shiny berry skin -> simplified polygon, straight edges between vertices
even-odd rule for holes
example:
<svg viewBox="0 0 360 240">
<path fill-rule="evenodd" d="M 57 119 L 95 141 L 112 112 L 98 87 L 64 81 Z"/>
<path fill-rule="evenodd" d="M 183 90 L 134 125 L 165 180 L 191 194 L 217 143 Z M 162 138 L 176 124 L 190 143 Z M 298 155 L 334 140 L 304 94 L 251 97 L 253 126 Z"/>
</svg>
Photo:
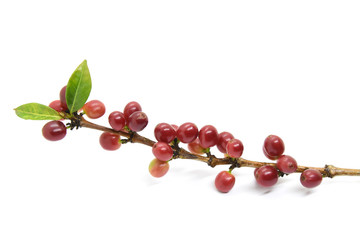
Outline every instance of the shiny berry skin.
<svg viewBox="0 0 360 240">
<path fill-rule="evenodd" d="M 97 100 L 92 100 L 88 102 L 83 106 L 83 110 L 88 117 L 92 119 L 96 119 L 99 118 L 105 114 L 105 106 L 101 101 Z"/>
<path fill-rule="evenodd" d="M 303 186 L 307 188 L 312 188 L 316 187 L 321 184 L 323 178 L 321 173 L 320 172 L 320 171 L 313 169 L 308 169 L 303 172 L 302 173 L 300 177 L 300 181 Z"/>
<path fill-rule="evenodd" d="M 48 140 L 53 141 L 57 141 L 62 139 L 65 137 L 67 130 L 65 126 L 62 122 L 53 120 L 47 123 L 43 126 L 42 131 L 43 136 Z"/>
<path fill-rule="evenodd" d="M 234 139 L 234 137 L 231 133 L 227 132 L 221 132 L 218 136 L 218 140 L 217 147 L 220 152 L 225 153 L 226 153 L 226 146 L 228 142 L 232 139 Z"/>
<path fill-rule="evenodd" d="M 134 101 L 130 102 L 125 106 L 125 107 L 123 112 L 128 123 L 128 120 L 131 114 L 135 112 L 142 111 L 142 109 L 139 103 Z"/>
<path fill-rule="evenodd" d="M 269 135 L 265 140 L 264 142 L 263 149 L 266 156 L 272 160 L 276 159 L 281 156 L 284 152 L 285 148 L 284 143 L 281 138 L 275 135 Z"/>
<path fill-rule="evenodd" d="M 158 142 L 153 145 L 152 150 L 153 153 L 156 158 L 161 161 L 167 161 L 171 159 L 173 155 L 173 151 L 171 147 L 168 143 L 162 142 Z"/>
<path fill-rule="evenodd" d="M 129 118 L 127 124 L 128 122 L 128 125 L 129 129 L 133 131 L 138 132 L 142 130 L 146 127 L 148 123 L 148 119 L 147 115 L 143 112 L 139 111 L 132 113 Z"/>
<path fill-rule="evenodd" d="M 193 141 L 197 138 L 198 134 L 198 130 L 197 126 L 194 123 L 188 122 L 183 124 L 178 128 L 177 133 L 177 137 L 181 142 L 185 143 L 189 143 Z"/>
<path fill-rule="evenodd" d="M 256 171 L 255 176 L 255 178 L 258 184 L 264 187 L 268 187 L 272 186 L 276 184 L 278 180 L 278 171 L 272 166 L 266 165 L 261 167 Z"/>
<path fill-rule="evenodd" d="M 244 148 L 244 147 L 241 141 L 237 139 L 231 139 L 227 144 L 226 149 L 228 156 L 232 158 L 238 158 L 242 155 Z"/>
<path fill-rule="evenodd" d="M 202 154 L 206 151 L 205 150 L 202 146 L 201 148 L 200 142 L 198 138 L 195 139 L 195 140 L 188 144 L 188 148 L 191 153 L 198 154 Z"/>
<path fill-rule="evenodd" d="M 156 137 L 157 141 L 162 142 L 169 143 L 174 140 L 176 136 L 176 132 L 173 127 L 169 124 L 165 123 L 160 123 L 155 127 L 154 131 L 155 139 Z"/>
<path fill-rule="evenodd" d="M 177 131 L 179 127 L 175 124 L 171 124 L 171 125 L 175 131 L 176 132 Z"/>
<path fill-rule="evenodd" d="M 227 171 L 222 171 L 216 176 L 215 181 L 215 185 L 218 191 L 225 193 L 229 192 L 233 187 L 235 183 L 235 179 L 234 175 Z"/>
<path fill-rule="evenodd" d="M 63 112 L 67 110 L 67 108 L 64 108 L 62 105 L 60 100 L 55 100 L 49 104 L 49 108 L 50 107 L 57 111 L 58 112 Z"/>
<path fill-rule="evenodd" d="M 125 117 L 123 113 L 119 111 L 114 111 L 109 115 L 108 120 L 110 125 L 114 130 L 119 131 L 123 129 L 126 124 L 126 122 Z"/>
<path fill-rule="evenodd" d="M 68 86 L 64 86 L 61 90 L 59 96 L 60 94 L 60 99 L 62 107 L 67 110 L 68 108 L 66 101 L 66 87 Z"/>
<path fill-rule="evenodd" d="M 207 126 L 202 127 L 200 131 L 199 132 L 199 137 L 200 143 L 202 147 L 207 148 L 214 146 L 218 143 L 218 134 L 217 130 L 214 126 L 210 125 L 205 125 Z"/>
<path fill-rule="evenodd" d="M 169 168 L 169 163 L 167 162 L 161 161 L 155 158 L 155 159 L 152 160 L 149 165 L 149 170 L 150 174 L 154 177 L 159 178 L 163 176 L 168 172 Z"/>
<path fill-rule="evenodd" d="M 267 154 L 266 150 L 265 149 L 263 145 L 263 152 L 266 157 L 271 160 L 276 160 L 277 158 L 278 157 L 273 157 Z"/>
<path fill-rule="evenodd" d="M 121 145 L 120 137 L 119 135 L 107 132 L 103 132 L 100 137 L 99 141 L 101 146 L 106 150 L 110 150 L 111 151 L 119 149 Z"/>
<path fill-rule="evenodd" d="M 284 173 L 289 174 L 295 172 L 297 169 L 297 163 L 295 159 L 288 155 L 281 155 L 277 160 L 276 165 L 279 170 Z"/>
</svg>

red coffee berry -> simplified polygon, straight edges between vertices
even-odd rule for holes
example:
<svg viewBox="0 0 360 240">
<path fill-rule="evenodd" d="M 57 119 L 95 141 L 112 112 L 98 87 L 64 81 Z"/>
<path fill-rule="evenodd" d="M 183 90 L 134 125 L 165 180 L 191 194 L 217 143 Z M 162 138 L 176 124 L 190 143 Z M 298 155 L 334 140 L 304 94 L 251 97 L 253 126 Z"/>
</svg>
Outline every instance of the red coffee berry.
<svg viewBox="0 0 360 240">
<path fill-rule="evenodd" d="M 237 139 L 232 139 L 227 143 L 226 150 L 226 151 L 229 157 L 234 158 L 239 158 L 242 154 L 244 149 L 243 145 L 241 141 Z"/>
<path fill-rule="evenodd" d="M 229 192 L 233 187 L 235 183 L 235 177 L 228 171 L 222 171 L 216 176 L 215 181 L 215 185 L 218 191 L 225 193 Z"/>
<path fill-rule="evenodd" d="M 173 141 L 176 136 L 176 132 L 173 127 L 169 124 L 165 123 L 160 123 L 155 127 L 154 132 L 155 138 L 158 140 L 156 141 L 169 143 L 172 141 Z"/>
<path fill-rule="evenodd" d="M 277 160 L 276 165 L 279 170 L 284 173 L 289 174 L 295 172 L 297 169 L 297 163 L 295 159 L 288 155 L 281 155 Z"/>
<path fill-rule="evenodd" d="M 53 141 L 57 141 L 62 139 L 65 137 L 67 130 L 65 126 L 62 122 L 53 120 L 47 123 L 43 126 L 42 131 L 43 136 L 48 140 Z"/>
<path fill-rule="evenodd" d="M 152 150 L 153 153 L 156 158 L 161 161 L 167 161 L 171 159 L 173 155 L 173 151 L 170 145 L 164 142 L 158 142 L 153 145 Z"/>
<path fill-rule="evenodd" d="M 273 157 L 269 155 L 268 154 L 265 149 L 263 145 L 263 152 L 266 157 L 271 160 L 275 160 L 278 158 L 274 157 Z"/>
<path fill-rule="evenodd" d="M 210 125 L 205 125 L 207 126 L 202 127 L 200 131 L 199 132 L 199 137 L 200 143 L 203 148 L 208 148 L 214 146 L 218 143 L 218 134 L 217 130 L 214 126 Z"/>
<path fill-rule="evenodd" d="M 106 150 L 110 150 L 111 151 L 119 149 L 121 145 L 120 137 L 119 135 L 107 132 L 103 132 L 100 137 L 99 141 L 101 146 Z"/>
<path fill-rule="evenodd" d="M 320 172 L 320 171 L 313 169 L 308 169 L 304 171 L 303 171 L 300 177 L 300 181 L 303 186 L 307 188 L 313 188 L 321 184 L 323 178 L 321 173 Z"/>
<path fill-rule="evenodd" d="M 66 101 L 66 90 L 67 86 L 64 86 L 61 90 L 59 96 L 60 94 L 60 99 L 62 107 L 66 110 L 68 110 L 68 107 Z"/>
<path fill-rule="evenodd" d="M 234 139 L 234 137 L 231 133 L 227 132 L 221 132 L 218 136 L 218 140 L 217 147 L 220 152 L 225 153 L 226 153 L 226 146 L 228 142 L 232 139 Z"/>
<path fill-rule="evenodd" d="M 278 172 L 275 167 L 268 165 L 266 165 L 261 167 L 256 171 L 255 176 L 255 178 L 258 184 L 265 187 L 268 187 L 272 186 L 276 184 L 278 180 Z"/>
<path fill-rule="evenodd" d="M 97 100 L 93 100 L 88 102 L 83 106 L 83 110 L 88 117 L 92 119 L 95 119 L 99 118 L 105 114 L 105 106 L 101 101 Z"/>
<path fill-rule="evenodd" d="M 281 138 L 275 135 L 270 135 L 265 139 L 264 143 L 263 148 L 265 154 L 268 158 L 272 160 L 276 159 L 281 156 L 284 152 L 285 148 L 284 143 Z"/>
<path fill-rule="evenodd" d="M 155 159 L 152 160 L 149 165 L 149 171 L 152 176 L 158 178 L 163 176 L 168 172 L 169 168 L 169 163 L 167 162 L 161 161 L 155 158 Z"/>
<path fill-rule="evenodd" d="M 63 112 L 67 110 L 67 109 L 63 107 L 60 100 L 56 100 L 52 101 L 49 105 L 49 107 L 50 107 L 59 112 Z"/>
<path fill-rule="evenodd" d="M 194 141 L 188 144 L 188 148 L 191 153 L 198 154 L 202 154 L 206 151 L 205 150 L 202 146 L 201 148 L 200 142 L 198 138 L 197 137 Z"/>
<path fill-rule="evenodd" d="M 177 131 L 179 127 L 175 124 L 171 124 L 171 125 L 175 131 L 176 132 Z"/>
<path fill-rule="evenodd" d="M 125 107 L 123 112 L 125 117 L 128 123 L 128 120 L 131 114 L 138 111 L 142 111 L 142 109 L 139 103 L 134 101 L 130 102 L 125 106 Z"/>
<path fill-rule="evenodd" d="M 197 138 L 198 134 L 198 130 L 197 126 L 194 123 L 188 122 L 183 124 L 178 128 L 177 133 L 177 137 L 181 142 L 185 143 L 189 143 L 193 141 Z"/>
<path fill-rule="evenodd" d="M 108 120 L 110 125 L 114 130 L 119 131 L 123 129 L 126 124 L 126 122 L 125 117 L 123 113 L 119 111 L 114 111 L 109 115 Z"/>
<path fill-rule="evenodd" d="M 133 131 L 138 132 L 142 130 L 147 126 L 148 122 L 148 118 L 146 114 L 143 112 L 139 111 L 131 114 L 127 121 L 129 129 Z"/>
</svg>

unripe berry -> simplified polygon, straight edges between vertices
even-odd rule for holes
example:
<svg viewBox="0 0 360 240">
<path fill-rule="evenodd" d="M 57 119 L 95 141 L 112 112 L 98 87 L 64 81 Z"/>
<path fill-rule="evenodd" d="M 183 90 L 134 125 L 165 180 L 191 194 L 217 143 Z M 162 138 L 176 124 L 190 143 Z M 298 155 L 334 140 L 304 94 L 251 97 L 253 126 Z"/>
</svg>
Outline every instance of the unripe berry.
<svg viewBox="0 0 360 240">
<path fill-rule="evenodd" d="M 281 138 L 275 135 L 270 135 L 265 139 L 263 147 L 264 153 L 269 159 L 273 160 L 279 158 L 284 152 L 285 148 L 284 143 Z"/>
<path fill-rule="evenodd" d="M 295 172 L 297 169 L 297 163 L 295 159 L 290 156 L 286 155 L 281 155 L 277 160 L 277 161 L 276 165 L 279 170 L 284 173 L 289 174 Z"/>
<path fill-rule="evenodd" d="M 241 157 L 242 154 L 244 149 L 243 145 L 241 141 L 237 139 L 231 139 L 227 144 L 226 149 L 228 156 L 230 156 L 232 158 L 237 158 Z"/>
<path fill-rule="evenodd" d="M 143 112 L 137 111 L 139 112 L 136 112 L 132 113 L 128 119 L 128 125 L 129 129 L 133 131 L 138 132 L 142 130 L 146 127 L 148 123 L 148 119 L 147 115 Z"/>
<path fill-rule="evenodd" d="M 231 133 L 227 132 L 221 132 L 218 136 L 218 140 L 217 147 L 220 152 L 225 153 L 226 153 L 226 146 L 228 142 L 232 139 L 234 139 L 234 137 Z"/>
<path fill-rule="evenodd" d="M 260 167 L 255 173 L 255 177 L 258 184 L 265 187 L 269 187 L 274 185 L 277 183 L 278 179 L 278 174 L 277 170 L 273 166 L 267 165 Z"/>
<path fill-rule="evenodd" d="M 158 178 L 163 176 L 168 172 L 169 168 L 169 163 L 167 162 L 161 161 L 155 158 L 155 159 L 152 160 L 149 165 L 149 171 L 152 176 Z"/>
<path fill-rule="evenodd" d="M 83 106 L 83 110 L 86 115 L 90 118 L 92 119 L 96 119 L 99 118 L 105 114 L 105 106 L 101 101 L 97 100 L 93 100 L 88 102 Z"/>
<path fill-rule="evenodd" d="M 47 123 L 43 126 L 42 131 L 43 136 L 48 140 L 53 141 L 57 141 L 62 139 L 65 137 L 67 130 L 65 126 L 62 122 L 53 120 Z"/>
<path fill-rule="evenodd" d="M 170 145 L 166 143 L 162 142 L 158 142 L 153 145 L 152 150 L 153 153 L 156 158 L 161 161 L 167 161 L 171 159 L 173 155 L 173 151 Z"/>
<path fill-rule="evenodd" d="M 202 146 L 201 148 L 200 142 L 198 138 L 197 137 L 194 141 L 188 144 L 188 148 L 191 153 L 198 154 L 202 154 L 206 151 L 205 150 Z"/>
<path fill-rule="evenodd" d="M 323 178 L 321 173 L 320 172 L 320 171 L 313 169 L 308 169 L 304 171 L 303 171 L 300 177 L 300 181 L 303 186 L 307 188 L 313 188 L 321 184 Z"/>
<path fill-rule="evenodd" d="M 101 146 L 106 150 L 110 150 L 111 151 L 119 149 L 121 145 L 120 137 L 119 135 L 107 132 L 103 132 L 100 137 L 99 141 Z"/>
<path fill-rule="evenodd" d="M 203 148 L 208 148 L 214 146 L 218 143 L 218 134 L 217 130 L 214 126 L 210 125 L 205 125 L 207 126 L 202 127 L 200 131 L 199 132 L 199 137 L 200 143 Z"/>
<path fill-rule="evenodd" d="M 171 143 L 169 142 L 173 141 L 176 136 L 176 132 L 173 127 L 169 124 L 165 123 L 160 123 L 155 127 L 154 132 L 155 138 L 160 142 Z"/>
<path fill-rule="evenodd" d="M 229 192 L 233 187 L 235 183 L 235 177 L 228 171 L 222 171 L 216 176 L 215 181 L 215 185 L 218 191 L 225 193 Z"/>
</svg>

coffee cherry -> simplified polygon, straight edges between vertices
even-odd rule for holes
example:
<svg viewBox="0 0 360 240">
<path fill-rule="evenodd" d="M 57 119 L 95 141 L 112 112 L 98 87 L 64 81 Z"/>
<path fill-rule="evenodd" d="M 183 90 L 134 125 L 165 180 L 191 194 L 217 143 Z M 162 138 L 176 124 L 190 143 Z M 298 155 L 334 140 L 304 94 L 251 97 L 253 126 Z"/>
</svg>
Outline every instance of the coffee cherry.
<svg viewBox="0 0 360 240">
<path fill-rule="evenodd" d="M 198 134 L 198 130 L 197 126 L 194 123 L 188 122 L 183 124 L 178 128 L 177 133 L 177 137 L 181 142 L 185 143 L 189 143 L 193 141 L 197 138 Z"/>
<path fill-rule="evenodd" d="M 126 124 L 126 122 L 125 117 L 123 113 L 119 111 L 114 111 L 109 115 L 108 120 L 110 125 L 114 130 L 119 131 L 123 129 Z"/>
<path fill-rule="evenodd" d="M 66 101 L 66 87 L 68 86 L 64 86 L 61 90 L 59 96 L 60 94 L 60 99 L 62 107 L 66 110 L 68 110 L 68 107 Z"/>
<path fill-rule="evenodd" d="M 234 139 L 234 137 L 231 133 L 227 132 L 221 132 L 218 136 L 218 140 L 217 147 L 220 152 L 225 153 L 226 153 L 226 146 L 228 142 L 232 139 Z"/>
<path fill-rule="evenodd" d="M 256 171 L 255 176 L 256 180 L 258 184 L 265 187 L 269 187 L 274 185 L 277 183 L 278 179 L 278 174 L 277 170 L 273 166 L 267 165 L 261 167 Z"/>
<path fill-rule="evenodd" d="M 303 171 L 300 177 L 300 181 L 303 186 L 307 188 L 313 188 L 321 184 L 323 178 L 321 173 L 320 172 L 320 171 L 313 169 L 308 169 L 304 171 Z"/>
<path fill-rule="evenodd" d="M 226 150 L 227 154 L 232 158 L 239 158 L 242 154 L 244 149 L 243 145 L 241 141 L 237 139 L 232 139 L 227 143 Z"/>
<path fill-rule="evenodd" d="M 65 109 L 62 105 L 60 100 L 55 100 L 49 104 L 49 108 L 50 107 L 57 111 L 58 112 L 63 112 L 67 110 L 68 109 Z"/>
<path fill-rule="evenodd" d="M 229 192 L 233 187 L 235 183 L 235 177 L 228 171 L 222 171 L 216 176 L 215 181 L 215 185 L 218 191 L 225 193 Z"/>
<path fill-rule="evenodd" d="M 176 132 L 173 127 L 169 124 L 165 123 L 160 123 L 155 127 L 154 132 L 155 138 L 160 142 L 171 143 L 169 142 L 173 141 L 176 136 Z"/>
<path fill-rule="evenodd" d="M 214 126 L 210 125 L 205 125 L 207 126 L 202 127 L 200 131 L 199 132 L 199 137 L 200 143 L 203 148 L 208 148 L 214 146 L 218 143 L 218 134 L 217 130 Z"/>
<path fill-rule="evenodd" d="M 167 162 L 161 161 L 155 158 L 155 159 L 152 160 L 149 165 L 149 171 L 152 176 L 158 178 L 163 176 L 168 172 L 169 168 L 169 163 Z"/>
<path fill-rule="evenodd" d="M 123 112 L 127 122 L 128 122 L 128 120 L 131 114 L 138 111 L 142 111 L 142 109 L 139 103 L 134 101 L 130 102 L 125 106 L 125 107 Z"/>
<path fill-rule="evenodd" d="M 93 100 L 88 102 L 83 106 L 83 110 L 86 115 L 90 118 L 92 119 L 96 119 L 99 118 L 105 114 L 105 106 L 101 101 L 97 100 Z"/>
<path fill-rule="evenodd" d="M 48 140 L 53 141 L 57 141 L 62 139 L 65 137 L 67 130 L 64 124 L 60 121 L 55 121 L 55 120 L 47 123 L 43 126 L 42 131 L 43 136 Z"/>
<path fill-rule="evenodd" d="M 194 141 L 188 144 L 188 148 L 191 153 L 198 154 L 202 154 L 206 151 L 205 150 L 202 146 L 201 148 L 200 142 L 198 138 L 197 137 Z"/>
<path fill-rule="evenodd" d="M 175 124 L 171 124 L 171 125 L 175 131 L 176 132 L 177 131 L 179 127 Z"/>
<path fill-rule="evenodd" d="M 146 127 L 148 123 L 148 119 L 147 115 L 143 112 L 139 111 L 132 113 L 128 119 L 128 125 L 129 129 L 133 131 L 138 132 L 142 130 Z"/>
<path fill-rule="evenodd" d="M 171 159 L 173 155 L 173 151 L 170 145 L 164 142 L 158 142 L 153 145 L 152 150 L 153 153 L 156 158 L 161 161 L 167 161 Z"/>
<path fill-rule="evenodd" d="M 290 156 L 286 155 L 283 155 L 279 157 L 276 163 L 277 168 L 282 172 L 288 174 L 295 172 L 297 169 L 297 163 L 295 159 Z"/>
<path fill-rule="evenodd" d="M 106 150 L 110 150 L 111 151 L 119 149 L 121 145 L 120 137 L 119 135 L 107 132 L 103 132 L 100 137 L 99 141 L 101 146 Z"/>
<path fill-rule="evenodd" d="M 284 152 L 285 148 L 284 143 L 281 138 L 275 135 L 270 135 L 265 139 L 264 143 L 263 148 L 265 154 L 268 158 L 272 160 L 276 159 L 281 156 Z"/>
</svg>

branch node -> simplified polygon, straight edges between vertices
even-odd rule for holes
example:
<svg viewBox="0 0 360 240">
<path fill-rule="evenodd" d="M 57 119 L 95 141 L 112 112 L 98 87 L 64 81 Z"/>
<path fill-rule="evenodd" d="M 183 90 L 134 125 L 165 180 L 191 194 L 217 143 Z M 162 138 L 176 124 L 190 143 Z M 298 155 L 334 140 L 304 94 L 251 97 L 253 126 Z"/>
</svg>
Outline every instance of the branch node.
<svg viewBox="0 0 360 240">
<path fill-rule="evenodd" d="M 324 170 L 324 174 L 325 172 L 324 176 L 326 177 L 333 178 L 336 174 L 336 170 L 334 166 L 332 165 L 325 165 Z"/>
</svg>

